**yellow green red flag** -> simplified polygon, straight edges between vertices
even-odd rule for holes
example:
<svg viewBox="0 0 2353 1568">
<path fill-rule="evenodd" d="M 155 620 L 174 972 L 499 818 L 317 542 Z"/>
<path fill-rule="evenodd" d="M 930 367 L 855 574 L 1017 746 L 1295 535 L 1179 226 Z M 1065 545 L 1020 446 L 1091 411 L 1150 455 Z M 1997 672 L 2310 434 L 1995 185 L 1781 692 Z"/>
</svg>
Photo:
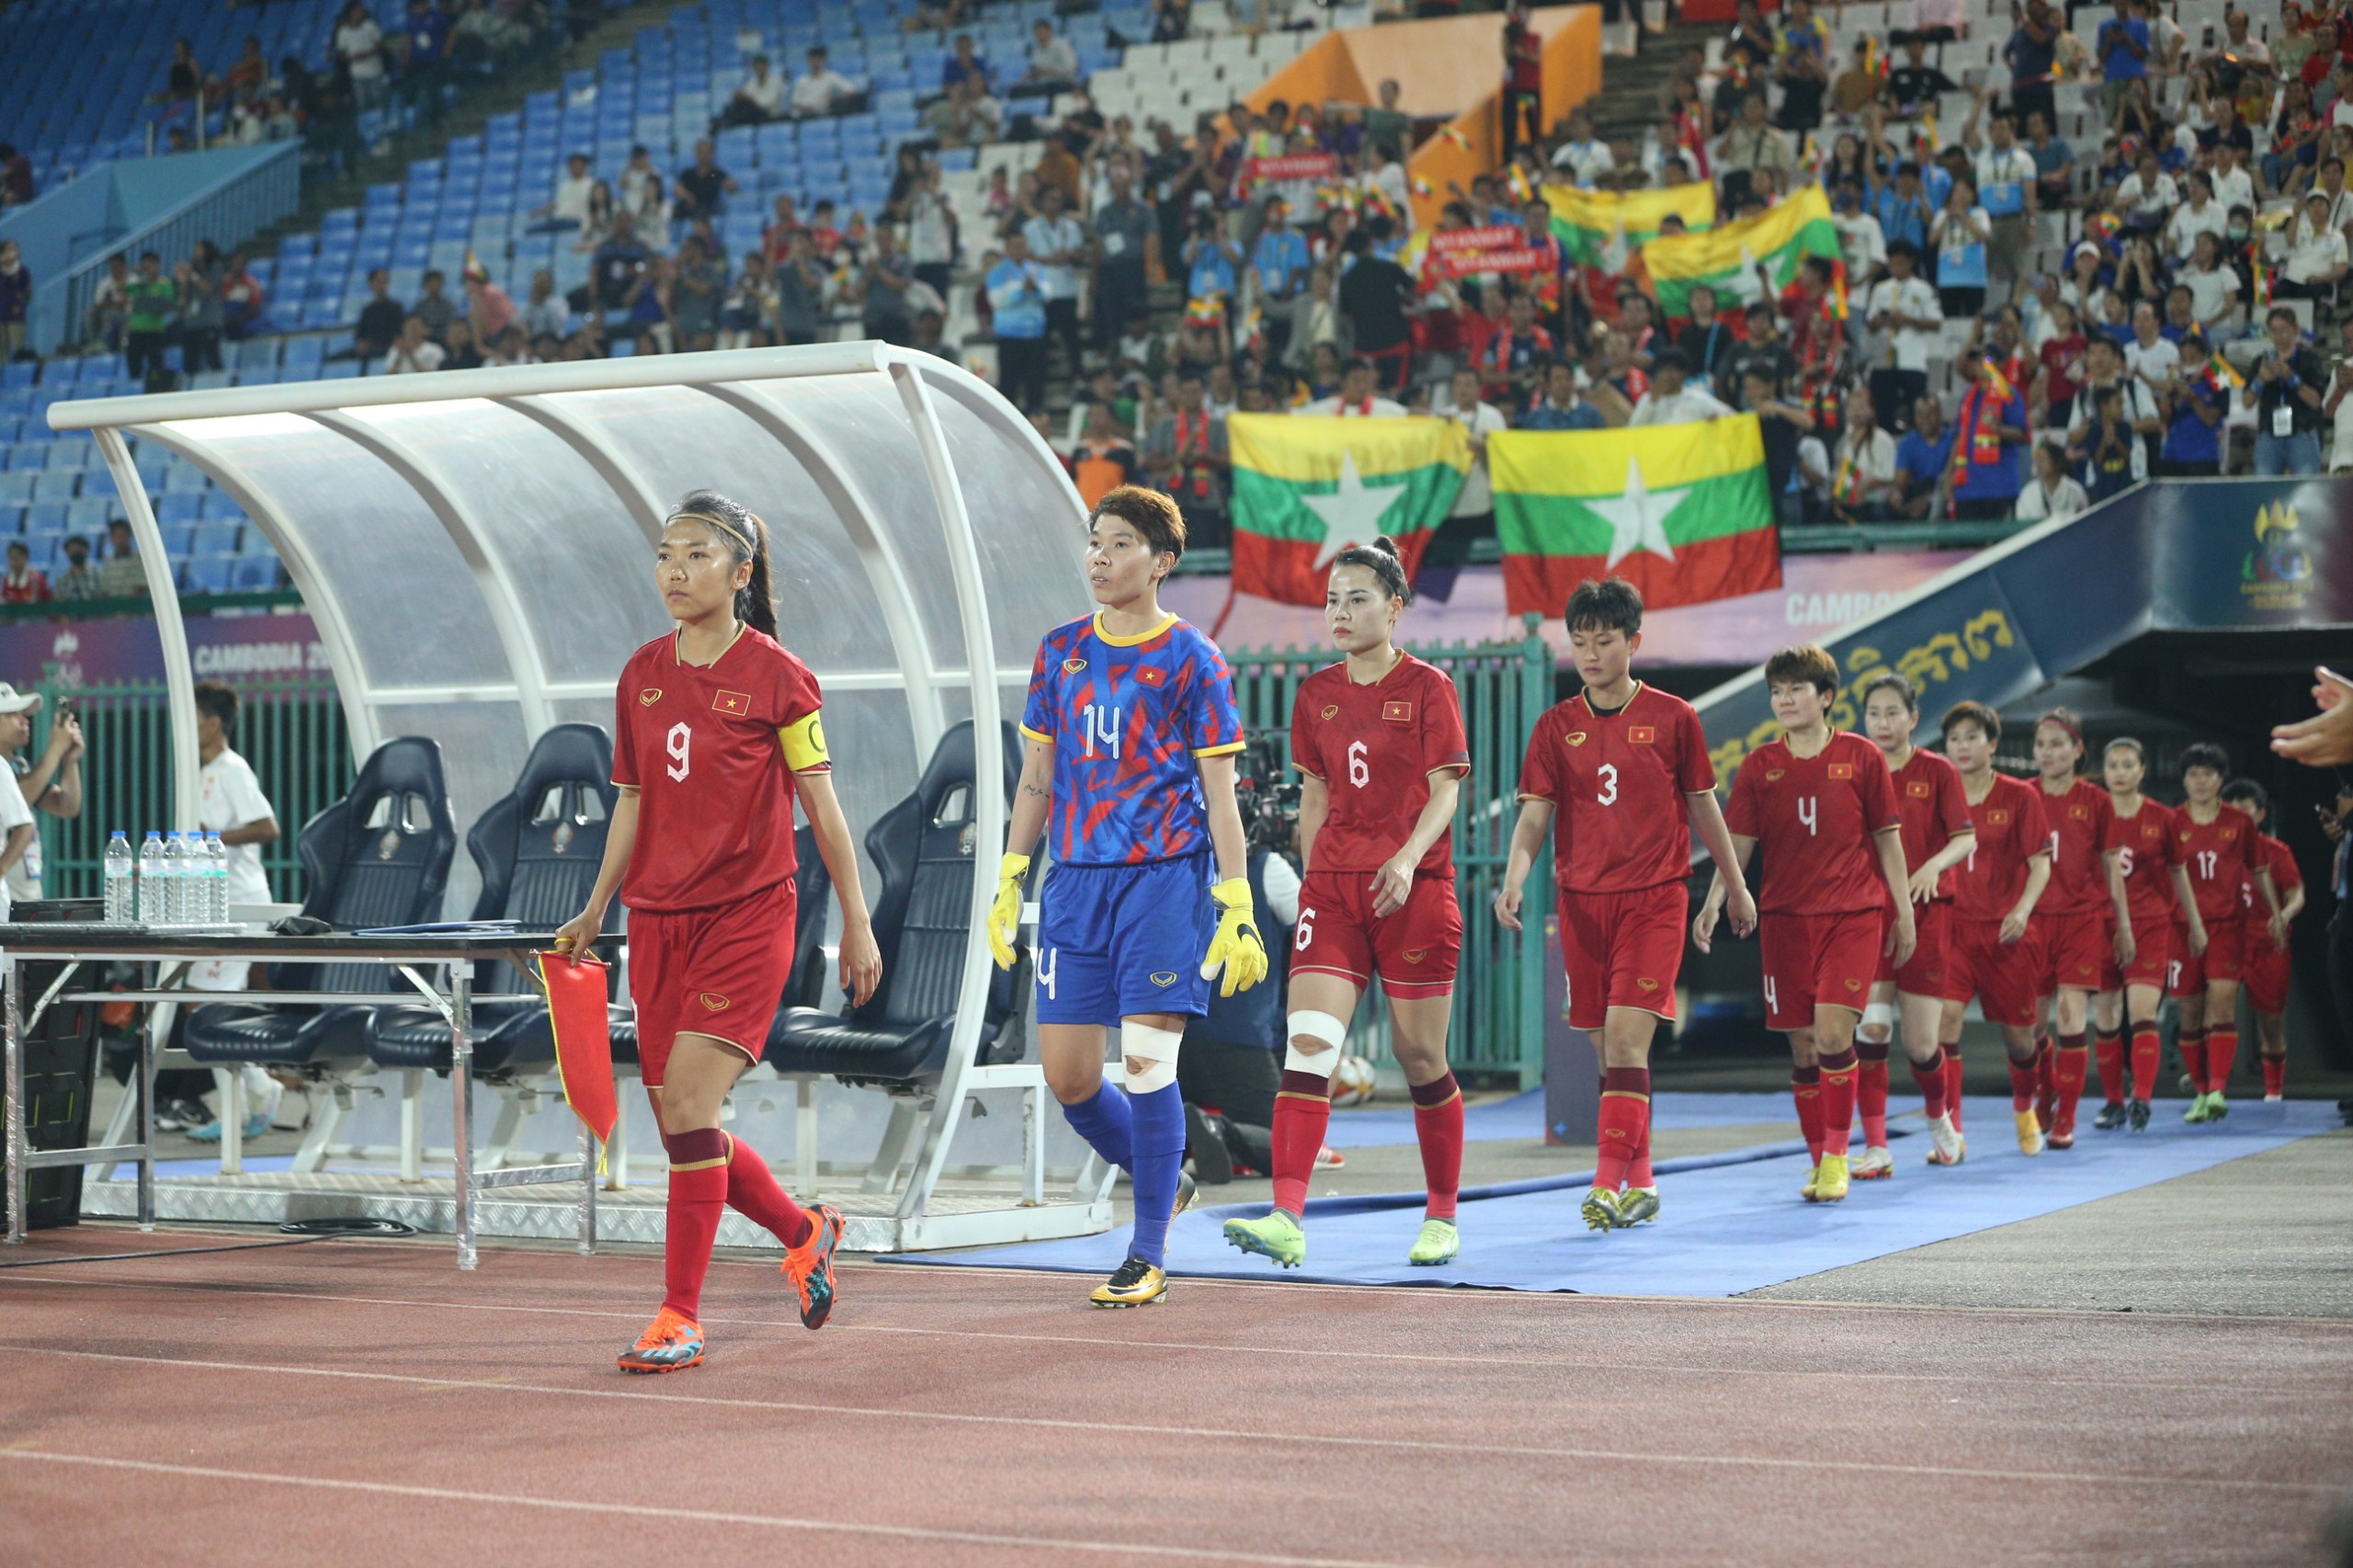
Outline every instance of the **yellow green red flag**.
<svg viewBox="0 0 2353 1568">
<path fill-rule="evenodd" d="M 1386 535 L 1394 540 L 1409 577 L 1416 571 L 1423 550 L 1453 505 L 1472 459 L 1464 427 L 1451 420 L 1425 417 L 1381 418 L 1244 414 L 1228 420 L 1233 511 L 1233 589 L 1296 605 L 1323 605 L 1330 562 L 1344 548 Z"/>
<path fill-rule="evenodd" d="M 1717 212 L 1713 185 L 1704 182 L 1621 193 L 1559 185 L 1545 185 L 1541 194 L 1552 210 L 1552 233 L 1568 258 L 1586 265 L 1619 271 L 1627 255 L 1657 237 L 1661 223 L 1669 215 L 1679 216 L 1689 232 L 1706 231 L 1714 225 Z"/>
<path fill-rule="evenodd" d="M 1689 290 L 1702 283 L 1745 300 L 1757 297 L 1755 271 L 1761 263 L 1773 291 L 1788 285 L 1805 258 L 1819 256 L 1833 263 L 1834 281 L 1843 274 L 1842 250 L 1828 202 L 1819 186 L 1809 185 L 1754 219 L 1729 222 L 1702 233 L 1655 238 L 1640 250 L 1664 313 L 1670 317 L 1688 316 Z"/>
</svg>

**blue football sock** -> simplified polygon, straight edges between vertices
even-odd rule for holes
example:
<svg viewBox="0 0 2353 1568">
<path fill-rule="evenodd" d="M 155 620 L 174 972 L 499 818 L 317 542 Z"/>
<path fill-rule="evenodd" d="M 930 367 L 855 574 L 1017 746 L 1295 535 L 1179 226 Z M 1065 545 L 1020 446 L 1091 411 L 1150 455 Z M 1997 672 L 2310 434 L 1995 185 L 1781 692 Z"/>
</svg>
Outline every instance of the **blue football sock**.
<svg viewBox="0 0 2353 1568">
<path fill-rule="evenodd" d="M 1131 1167 L 1135 1210 L 1131 1255 L 1158 1267 L 1164 1264 L 1166 1234 L 1186 1146 L 1186 1126 L 1181 1091 L 1173 1085 L 1149 1093 L 1127 1095 L 1132 1108 L 1134 1160 Z"/>
<path fill-rule="evenodd" d="M 1106 1162 L 1124 1169 L 1132 1165 L 1132 1139 L 1131 1108 L 1127 1097 L 1108 1081 L 1103 1081 L 1092 1099 L 1063 1107 L 1068 1122 Z"/>
</svg>

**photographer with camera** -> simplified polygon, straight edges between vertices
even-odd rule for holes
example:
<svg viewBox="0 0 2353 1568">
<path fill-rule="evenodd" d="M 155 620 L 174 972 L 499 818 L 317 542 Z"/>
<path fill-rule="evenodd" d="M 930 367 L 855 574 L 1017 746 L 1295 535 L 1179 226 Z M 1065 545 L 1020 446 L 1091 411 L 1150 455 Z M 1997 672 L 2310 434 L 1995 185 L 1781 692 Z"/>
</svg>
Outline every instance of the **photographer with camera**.
<svg viewBox="0 0 2353 1568">
<path fill-rule="evenodd" d="M 1235 787 L 1247 835 L 1247 874 L 1270 964 L 1266 983 L 1226 997 L 1211 992 L 1208 1014 L 1188 1028 L 1177 1080 L 1187 1108 L 1188 1145 L 1198 1180 L 1207 1186 L 1229 1181 L 1236 1164 L 1264 1174 L 1272 1170 L 1271 1132 L 1279 1082 L 1277 1056 L 1283 1047 L 1291 931 L 1298 918 L 1301 878 L 1292 859 L 1302 787 L 1284 768 L 1278 738 L 1262 734 L 1250 741 Z"/>
</svg>

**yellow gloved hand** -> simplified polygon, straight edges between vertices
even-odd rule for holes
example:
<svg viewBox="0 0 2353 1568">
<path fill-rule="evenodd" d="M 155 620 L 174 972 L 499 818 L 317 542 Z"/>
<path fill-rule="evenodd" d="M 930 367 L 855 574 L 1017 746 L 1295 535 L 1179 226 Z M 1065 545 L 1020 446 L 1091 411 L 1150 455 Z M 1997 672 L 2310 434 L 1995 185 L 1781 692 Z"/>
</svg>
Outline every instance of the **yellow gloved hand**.
<svg viewBox="0 0 2353 1568">
<path fill-rule="evenodd" d="M 1199 972 L 1205 980 L 1224 970 L 1220 996 L 1229 997 L 1259 983 L 1268 972 L 1268 959 L 1255 920 L 1254 900 L 1246 879 L 1238 877 L 1217 883 L 1211 893 L 1222 911 L 1221 917 Z"/>
<path fill-rule="evenodd" d="M 1001 860 L 997 892 L 987 917 L 986 931 L 992 956 L 998 969 L 1009 971 L 1017 958 L 1012 945 L 1018 932 L 1022 901 L 1022 882 L 1031 863 L 1028 856 L 1006 853 Z"/>
</svg>

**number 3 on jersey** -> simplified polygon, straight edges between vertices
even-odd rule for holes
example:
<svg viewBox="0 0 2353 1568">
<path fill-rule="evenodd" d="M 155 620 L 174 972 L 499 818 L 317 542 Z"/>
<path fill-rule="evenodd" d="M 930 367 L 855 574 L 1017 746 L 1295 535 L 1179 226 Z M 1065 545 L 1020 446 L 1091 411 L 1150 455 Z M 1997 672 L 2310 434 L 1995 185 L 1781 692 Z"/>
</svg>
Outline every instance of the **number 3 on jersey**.
<svg viewBox="0 0 2353 1568">
<path fill-rule="evenodd" d="M 672 760 L 666 769 L 668 777 L 675 781 L 684 781 L 690 773 L 691 731 L 688 723 L 681 722 L 673 726 L 667 733 L 666 742 L 667 754 Z"/>
<path fill-rule="evenodd" d="M 1619 796 L 1619 770 L 1615 765 L 1604 763 L 1596 770 L 1600 788 L 1597 796 L 1597 802 L 1606 806 L 1614 804 Z"/>
</svg>

